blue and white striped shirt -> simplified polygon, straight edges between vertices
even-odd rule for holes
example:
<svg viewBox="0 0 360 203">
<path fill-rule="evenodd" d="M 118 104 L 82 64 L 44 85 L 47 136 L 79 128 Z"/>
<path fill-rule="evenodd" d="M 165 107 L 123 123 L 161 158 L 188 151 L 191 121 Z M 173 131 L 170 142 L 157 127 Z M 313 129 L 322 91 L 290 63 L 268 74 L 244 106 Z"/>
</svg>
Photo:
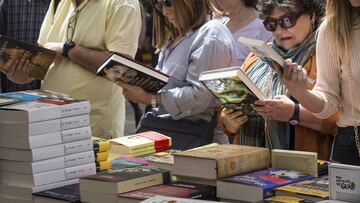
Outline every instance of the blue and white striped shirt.
<svg viewBox="0 0 360 203">
<path fill-rule="evenodd" d="M 227 27 L 219 20 L 215 19 L 209 21 L 195 31 L 190 31 L 175 45 L 170 44 L 166 46 L 161 50 L 158 64 L 156 69 L 170 76 L 170 80 L 167 86 L 162 89 L 161 96 L 161 100 L 162 104 L 157 111 L 157 116 L 164 116 L 168 113 L 174 120 L 185 118 L 192 120 L 197 120 L 202 119 L 207 121 L 211 120 L 214 111 L 218 104 L 214 97 L 199 81 L 199 76 L 201 72 L 214 69 L 223 68 L 235 65 L 236 59 L 235 43 L 231 34 Z"/>
</svg>

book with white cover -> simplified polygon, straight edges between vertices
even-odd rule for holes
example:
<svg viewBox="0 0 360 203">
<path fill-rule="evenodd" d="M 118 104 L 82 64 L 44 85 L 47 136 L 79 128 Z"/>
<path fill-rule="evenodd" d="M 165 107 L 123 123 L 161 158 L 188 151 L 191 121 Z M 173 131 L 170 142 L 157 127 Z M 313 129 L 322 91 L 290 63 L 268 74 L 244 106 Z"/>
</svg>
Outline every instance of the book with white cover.
<svg viewBox="0 0 360 203">
<path fill-rule="evenodd" d="M 139 151 L 143 151 L 150 150 L 155 148 L 155 143 L 154 141 L 149 139 L 135 134 L 136 135 L 133 135 L 125 136 L 109 140 L 111 144 L 111 147 L 110 152 L 122 154 L 131 154 L 135 153 Z"/>
<path fill-rule="evenodd" d="M 88 114 L 81 115 L 63 118 L 44 121 L 32 123 L 26 123 L 0 122 L 0 136 L 5 136 L 5 137 L 17 135 L 15 136 L 24 136 L 28 137 L 28 136 L 45 134 L 55 132 L 67 130 L 75 128 L 90 126 L 90 119 Z"/>
<path fill-rule="evenodd" d="M 57 170 L 49 171 L 43 173 L 33 174 L 23 174 L 10 172 L 0 171 L 0 183 L 6 183 L 10 184 L 14 183 L 28 187 L 33 187 L 45 185 L 62 181 L 78 178 L 91 175 L 96 174 L 96 166 L 94 162 L 90 164 L 86 164 Z"/>
<path fill-rule="evenodd" d="M 38 122 L 48 120 L 79 115 L 84 114 L 90 114 L 90 105 L 89 101 L 83 100 L 70 100 L 62 98 L 58 98 L 56 99 L 41 99 L 32 101 L 22 102 L 10 105 L 0 107 L 0 122 L 28 123 Z"/>
<path fill-rule="evenodd" d="M 77 128 L 63 131 L 48 133 L 49 134 L 36 135 L 28 137 L 20 136 L 10 136 L 6 137 L 4 136 L 0 136 L 0 147 L 10 148 L 23 149 L 33 149 L 53 145 L 70 142 L 87 139 L 91 138 L 91 127 L 84 127 L 82 128 Z"/>
<path fill-rule="evenodd" d="M 94 163 L 95 161 L 95 156 L 93 150 L 84 152 L 49 159 L 34 162 L 22 161 L 0 160 L 0 170 L 5 171 L 24 174 L 33 174 L 42 173 L 48 171 L 81 165 L 85 164 Z"/>
<path fill-rule="evenodd" d="M 360 202 L 360 166 L 348 165 L 343 164 L 331 163 L 329 166 L 329 175 L 330 187 L 329 185 L 330 193 L 330 200 L 336 200 L 356 203 Z M 354 153 L 358 153 L 355 150 Z"/>
<path fill-rule="evenodd" d="M 87 139 L 85 140 L 77 141 L 44 147 L 32 149 L 16 149 L 6 148 L 0 147 L 0 159 L 19 161 L 38 161 L 58 157 L 71 154 L 93 150 L 93 143 L 91 139 Z"/>
<path fill-rule="evenodd" d="M 79 179 L 72 179 L 70 180 L 62 181 L 45 185 L 40 186 L 36 187 L 33 187 L 21 185 L 14 183 L 1 183 L 0 186 L 0 195 L 6 196 L 17 197 L 25 199 L 33 199 L 32 194 L 33 193 L 39 192 L 47 190 L 64 186 L 69 185 L 75 184 L 79 182 Z"/>
</svg>

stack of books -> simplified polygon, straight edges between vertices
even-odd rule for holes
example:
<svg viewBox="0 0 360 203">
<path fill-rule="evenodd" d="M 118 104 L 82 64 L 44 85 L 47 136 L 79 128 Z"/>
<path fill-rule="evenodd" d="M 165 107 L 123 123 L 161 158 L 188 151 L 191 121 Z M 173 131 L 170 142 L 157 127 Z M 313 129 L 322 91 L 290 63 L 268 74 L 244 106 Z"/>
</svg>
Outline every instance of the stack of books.
<svg viewBox="0 0 360 203">
<path fill-rule="evenodd" d="M 0 197 L 7 202 L 13 202 L 17 199 L 32 201 L 32 193 L 72 184 L 77 183 L 79 177 L 94 174 L 96 173 L 95 159 L 91 137 L 90 120 L 89 122 L 90 105 L 88 101 L 73 99 L 65 95 L 46 91 L 36 90 L 1 94 L 0 121 Z"/>
<path fill-rule="evenodd" d="M 162 134 L 152 131 L 147 132 L 139 133 L 127 136 L 116 138 L 110 140 L 111 146 L 110 152 L 123 155 L 127 155 L 136 157 L 138 156 L 142 156 L 155 153 L 156 152 L 161 152 L 170 149 L 171 145 L 171 137 L 166 136 Z"/>
<path fill-rule="evenodd" d="M 108 140 L 101 138 L 93 136 L 91 138 L 93 142 L 93 147 L 94 151 L 96 168 L 97 172 L 103 171 L 111 168 L 111 162 L 109 159 L 110 142 Z"/>
</svg>

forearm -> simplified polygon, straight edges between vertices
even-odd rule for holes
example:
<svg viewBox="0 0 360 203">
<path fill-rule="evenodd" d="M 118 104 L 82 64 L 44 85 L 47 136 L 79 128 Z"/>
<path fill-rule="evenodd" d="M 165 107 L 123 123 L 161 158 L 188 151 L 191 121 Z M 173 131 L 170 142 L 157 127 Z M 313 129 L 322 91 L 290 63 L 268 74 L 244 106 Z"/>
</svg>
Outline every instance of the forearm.
<svg viewBox="0 0 360 203">
<path fill-rule="evenodd" d="M 310 90 L 307 90 L 302 93 L 297 95 L 293 95 L 302 106 L 308 110 L 313 113 L 318 113 L 322 111 L 325 105 L 325 103 L 322 97 L 315 92 Z"/>
<path fill-rule="evenodd" d="M 323 124 L 323 120 L 316 117 L 309 111 L 304 108 L 304 107 L 300 105 L 299 125 L 304 127 L 309 128 L 316 131 L 321 131 L 322 129 Z"/>
<path fill-rule="evenodd" d="M 97 70 L 105 61 L 107 59 L 111 56 L 111 53 L 107 51 L 100 51 L 87 48 L 83 47 L 79 45 L 76 45 L 75 47 L 71 49 L 68 53 L 69 59 L 73 62 L 79 65 L 85 69 L 95 74 Z"/>
</svg>

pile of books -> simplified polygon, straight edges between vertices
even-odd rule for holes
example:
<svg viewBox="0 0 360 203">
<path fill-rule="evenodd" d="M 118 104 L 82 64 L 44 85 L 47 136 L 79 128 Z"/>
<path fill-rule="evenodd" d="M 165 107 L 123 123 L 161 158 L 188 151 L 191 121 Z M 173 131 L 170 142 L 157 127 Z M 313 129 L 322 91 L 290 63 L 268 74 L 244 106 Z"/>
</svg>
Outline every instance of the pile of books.
<svg viewBox="0 0 360 203">
<path fill-rule="evenodd" d="M 79 177 L 90 175 L 96 173 L 95 159 L 91 137 L 91 131 L 89 118 L 90 108 L 89 102 L 84 100 L 76 100 L 64 95 L 46 91 L 36 90 L 1 94 L 0 121 L 0 195 L 4 202 L 14 202 L 16 199 L 32 201 L 32 193 L 72 184 L 77 183 Z"/>
</svg>

